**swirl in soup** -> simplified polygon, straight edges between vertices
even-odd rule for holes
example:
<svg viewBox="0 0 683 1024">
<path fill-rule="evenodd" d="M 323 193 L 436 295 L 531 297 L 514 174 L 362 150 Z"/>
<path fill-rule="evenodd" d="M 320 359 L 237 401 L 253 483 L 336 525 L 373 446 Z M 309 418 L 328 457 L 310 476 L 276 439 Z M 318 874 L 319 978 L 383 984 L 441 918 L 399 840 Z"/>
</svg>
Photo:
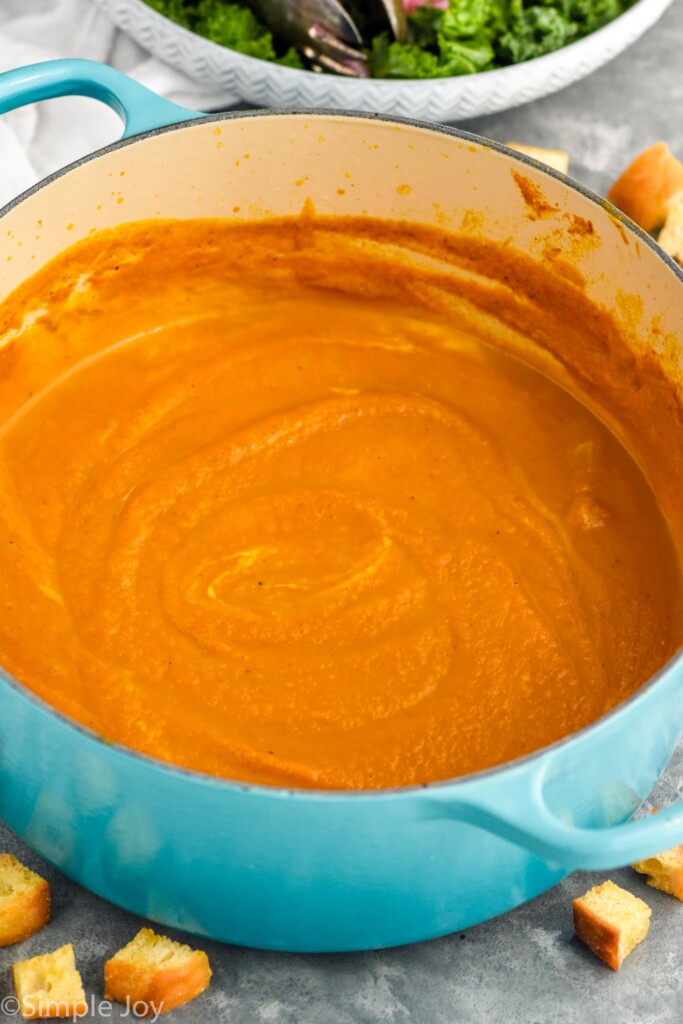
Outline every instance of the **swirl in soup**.
<svg viewBox="0 0 683 1024">
<path fill-rule="evenodd" d="M 682 639 L 679 556 L 647 469 L 619 429 L 618 408 L 633 388 L 633 361 L 610 321 L 582 299 L 580 286 L 505 253 L 482 261 L 435 234 L 405 240 L 400 227 L 321 221 L 240 226 L 218 221 L 139 223 L 89 237 L 56 259 L 6 301 L 0 316 L 5 341 L 0 360 L 2 506 L 0 510 L 0 664 L 49 703 L 112 741 L 198 771 L 264 784 L 337 789 L 403 786 L 461 775 L 524 755 L 590 723 L 635 691 L 673 654 Z"/>
</svg>

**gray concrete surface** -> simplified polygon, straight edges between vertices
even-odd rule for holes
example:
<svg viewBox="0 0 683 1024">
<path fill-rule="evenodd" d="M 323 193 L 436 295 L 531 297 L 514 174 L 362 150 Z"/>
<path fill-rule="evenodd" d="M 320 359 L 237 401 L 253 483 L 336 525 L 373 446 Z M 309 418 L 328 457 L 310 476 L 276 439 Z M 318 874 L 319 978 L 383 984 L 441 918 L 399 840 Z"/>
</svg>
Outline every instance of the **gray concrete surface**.
<svg viewBox="0 0 683 1024">
<path fill-rule="evenodd" d="M 209 994 L 166 1018 L 181 1023 L 219 1021 L 235 1024 L 505 1024 L 679 1024 L 683 1021 L 683 905 L 648 888 L 640 877 L 626 868 L 610 876 L 650 903 L 654 912 L 649 936 L 615 975 L 572 938 L 570 900 L 606 877 L 602 874 L 578 873 L 550 892 L 505 917 L 443 939 L 385 952 L 330 956 L 280 955 L 205 943 L 215 973 Z M 580 84 L 520 109 L 466 122 L 463 127 L 501 141 L 511 139 L 570 150 L 572 175 L 599 191 L 605 191 L 613 177 L 646 145 L 662 137 L 683 158 L 683 1 L 677 0 L 658 25 L 621 57 Z M 10 966 L 13 960 L 53 949 L 67 941 L 74 943 L 88 994 L 100 997 L 103 960 L 135 934 L 142 922 L 87 893 L 46 866 L 0 824 L 0 850 L 12 851 L 46 875 L 53 885 L 54 919 L 45 931 L 18 947 L 0 950 L 0 1000 L 11 993 Z M 680 796 L 683 789 L 683 746 L 654 796 L 661 806 Z M 18 1021 L 14 1013 L 0 1011 L 0 1023 Z M 96 1012 L 88 1021 L 105 1019 Z M 121 1018 L 116 1008 L 109 1019 Z"/>
</svg>

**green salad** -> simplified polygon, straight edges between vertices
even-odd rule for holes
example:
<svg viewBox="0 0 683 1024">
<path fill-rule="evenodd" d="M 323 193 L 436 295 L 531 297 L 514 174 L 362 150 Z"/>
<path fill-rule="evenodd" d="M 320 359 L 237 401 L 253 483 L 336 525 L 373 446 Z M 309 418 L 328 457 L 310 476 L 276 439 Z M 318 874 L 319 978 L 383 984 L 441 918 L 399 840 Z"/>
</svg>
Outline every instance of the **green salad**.
<svg viewBox="0 0 683 1024">
<path fill-rule="evenodd" d="M 440 9 L 427 5 L 417 7 L 408 17 L 408 40 L 403 43 L 393 41 L 387 31 L 374 35 L 368 49 L 369 66 L 372 77 L 388 79 L 423 79 L 466 75 L 518 63 L 552 52 L 600 28 L 625 11 L 632 0 L 448 0 L 448 8 Z M 254 15 L 246 3 L 225 2 L 221 0 L 144 0 L 148 5 L 179 24 L 219 44 L 251 56 L 301 69 L 304 65 L 296 49 L 281 45 Z"/>
</svg>

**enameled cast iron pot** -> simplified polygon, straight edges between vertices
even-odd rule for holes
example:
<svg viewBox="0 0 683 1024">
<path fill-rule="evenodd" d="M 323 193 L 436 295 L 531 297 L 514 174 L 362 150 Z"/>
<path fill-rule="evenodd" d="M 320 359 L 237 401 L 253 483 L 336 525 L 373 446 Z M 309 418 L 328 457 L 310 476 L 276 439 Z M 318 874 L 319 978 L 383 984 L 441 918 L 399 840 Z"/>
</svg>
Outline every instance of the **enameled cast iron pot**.
<svg viewBox="0 0 683 1024">
<path fill-rule="evenodd" d="M 579 868 L 614 868 L 683 841 L 683 803 L 627 824 L 666 766 L 683 725 L 683 658 L 679 654 L 632 698 L 588 728 L 531 756 L 478 775 L 417 788 L 372 792 L 309 792 L 235 783 L 182 770 L 106 742 L 56 712 L 0 670 L 0 815 L 28 844 L 72 878 L 107 899 L 155 921 L 239 944 L 292 951 L 342 951 L 404 944 L 458 930 L 516 907 Z M 459 131 L 386 118 L 310 112 L 255 112 L 204 117 L 167 103 L 110 68 L 85 62 L 65 61 L 38 65 L 0 77 L 0 110 L 64 94 L 90 95 L 114 107 L 126 121 L 124 139 L 36 186 L 2 212 L 0 300 L 48 260 L 93 229 L 146 217 L 253 216 L 296 214 L 308 196 L 320 212 L 394 217 L 459 229 L 465 216 L 476 216 L 485 235 L 533 253 L 560 227 L 566 211 L 592 220 L 597 240 L 578 261 L 591 296 L 619 315 L 617 292 L 641 294 L 646 322 L 659 315 L 662 332 L 680 333 L 683 320 L 683 274 L 639 230 L 577 184 L 503 148 Z M 533 219 L 512 179 L 514 168 L 539 185 L 557 213 Z"/>
</svg>

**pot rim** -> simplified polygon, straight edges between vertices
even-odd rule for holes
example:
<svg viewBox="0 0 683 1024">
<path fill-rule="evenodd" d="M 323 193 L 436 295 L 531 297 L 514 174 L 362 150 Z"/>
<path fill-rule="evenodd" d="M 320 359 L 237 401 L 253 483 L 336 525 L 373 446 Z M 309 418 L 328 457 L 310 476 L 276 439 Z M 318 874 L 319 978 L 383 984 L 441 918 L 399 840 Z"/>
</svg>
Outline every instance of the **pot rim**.
<svg viewBox="0 0 683 1024">
<path fill-rule="evenodd" d="M 267 797 L 282 797 L 309 800 L 408 797 L 427 791 L 439 791 L 478 781 L 516 769 L 521 769 L 602 729 L 629 712 L 635 704 L 667 681 L 672 673 L 683 667 L 683 645 L 661 668 L 626 699 L 590 723 L 550 744 L 514 759 L 469 774 L 409 786 L 353 790 L 300 788 L 288 786 L 272 786 L 213 775 L 181 766 L 141 752 L 117 742 L 113 742 L 52 706 L 11 675 L 0 664 L 0 681 L 40 711 L 80 734 L 86 739 L 132 761 L 138 761 L 171 777 L 180 777 L 196 783 Z M 611 203 L 586 186 L 549 166 L 493 140 L 446 124 L 430 123 L 395 115 L 366 113 L 350 110 L 268 108 L 199 114 L 196 118 L 150 129 L 130 137 L 120 139 L 57 170 L 17 196 L 0 209 L 0 220 L 26 200 L 77 168 L 115 151 L 162 134 L 194 127 L 201 123 L 261 117 L 313 117 L 331 120 L 351 118 L 376 123 L 387 123 L 434 132 L 456 138 L 502 155 L 554 178 L 601 209 L 648 247 L 675 275 L 683 285 L 683 268 L 658 246 L 654 239 Z"/>
</svg>

